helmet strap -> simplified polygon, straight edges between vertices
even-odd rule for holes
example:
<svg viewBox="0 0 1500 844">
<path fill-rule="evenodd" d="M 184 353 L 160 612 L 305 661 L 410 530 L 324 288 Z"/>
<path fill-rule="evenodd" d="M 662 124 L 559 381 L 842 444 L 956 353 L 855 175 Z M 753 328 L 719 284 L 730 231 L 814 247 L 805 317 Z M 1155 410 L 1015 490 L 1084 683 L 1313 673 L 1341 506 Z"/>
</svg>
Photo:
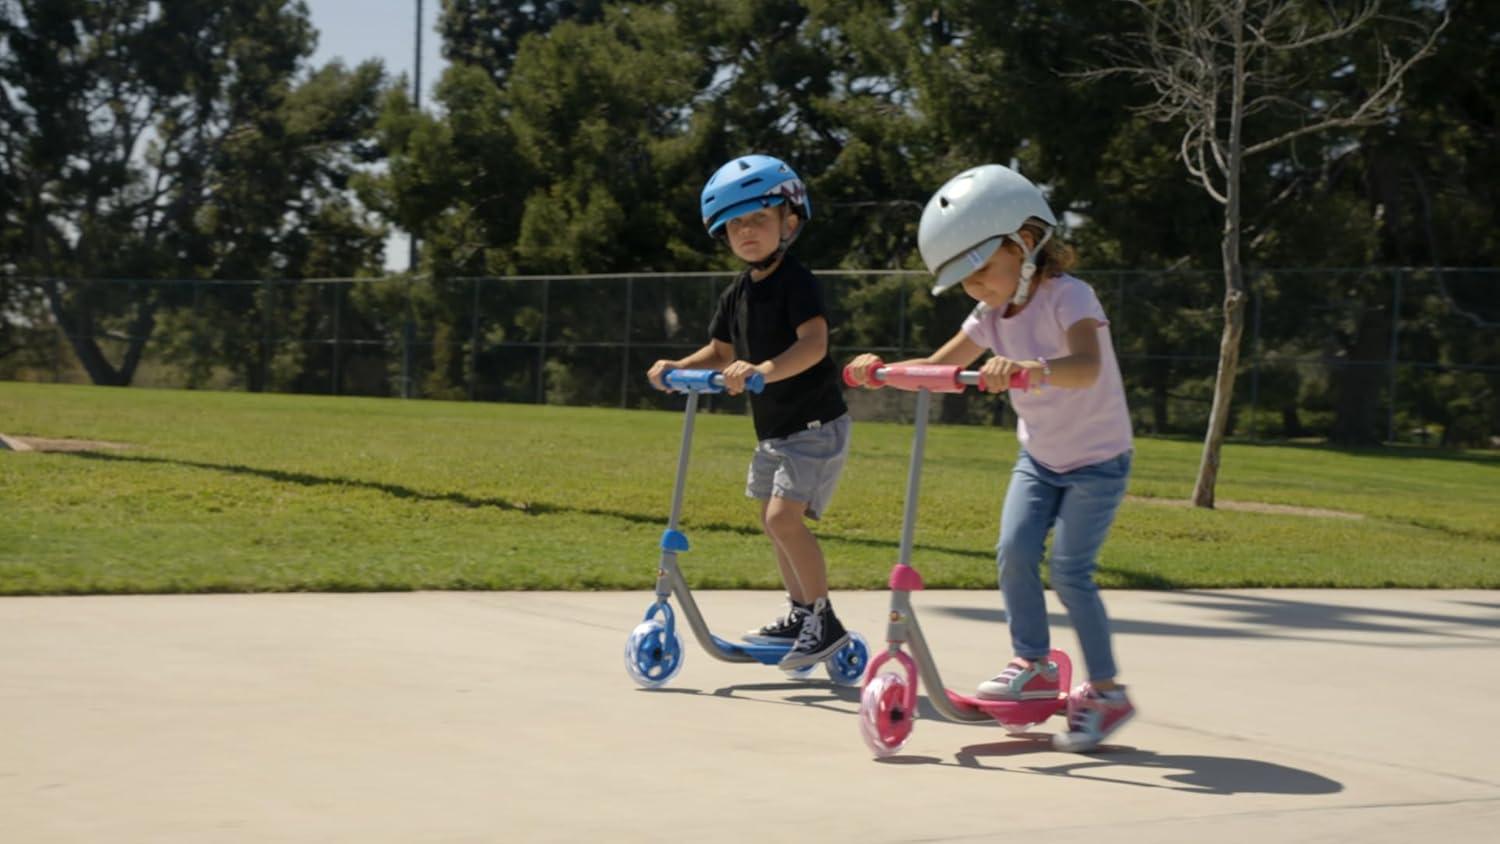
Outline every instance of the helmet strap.
<svg viewBox="0 0 1500 844">
<path fill-rule="evenodd" d="M 1020 246 L 1024 255 L 1017 287 L 1010 304 L 1020 307 L 1025 305 L 1030 298 L 1032 281 L 1037 268 L 1035 261 L 1036 256 L 1041 253 L 1044 245 L 1049 240 L 1053 230 L 1048 227 L 1034 248 L 1028 249 L 1024 240 L 1018 233 L 1008 234 L 1008 238 Z"/>
</svg>

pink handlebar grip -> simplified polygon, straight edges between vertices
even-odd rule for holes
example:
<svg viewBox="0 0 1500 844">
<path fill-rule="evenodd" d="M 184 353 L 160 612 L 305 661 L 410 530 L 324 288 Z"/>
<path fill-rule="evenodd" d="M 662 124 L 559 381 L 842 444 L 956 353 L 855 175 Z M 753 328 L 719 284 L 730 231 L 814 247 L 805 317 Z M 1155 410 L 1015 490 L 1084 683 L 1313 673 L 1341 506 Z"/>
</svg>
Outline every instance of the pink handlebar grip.
<svg viewBox="0 0 1500 844">
<path fill-rule="evenodd" d="M 1010 378 L 1009 389 L 1025 392 L 1030 389 L 1030 370 L 1022 369 L 1011 373 Z M 977 385 L 981 390 L 985 389 L 984 379 L 982 377 L 977 380 Z"/>
<path fill-rule="evenodd" d="M 852 380 L 851 373 L 851 367 L 846 365 L 842 371 L 842 378 L 845 385 L 849 387 L 857 387 L 863 386 Z M 871 374 L 872 381 L 874 380 L 875 372 L 885 367 L 884 363 L 881 359 L 876 358 Z M 875 382 L 864 386 L 871 388 L 879 388 L 885 385 L 883 383 Z"/>
<path fill-rule="evenodd" d="M 968 386 L 960 381 L 961 367 L 950 365 L 922 365 L 898 365 L 882 368 L 874 372 L 874 378 L 885 385 L 904 390 L 915 390 L 925 388 L 932 392 L 947 393 L 962 393 Z"/>
<path fill-rule="evenodd" d="M 888 386 L 903 390 L 913 391 L 921 389 L 942 393 L 962 393 L 971 385 L 984 389 L 984 381 L 977 370 L 964 370 L 954 365 L 898 365 L 886 366 L 878 361 L 870 371 L 870 388 L 878 388 Z M 1025 391 L 1030 387 L 1029 370 L 1024 369 L 1011 373 L 1009 389 Z M 850 368 L 846 366 L 843 372 L 844 383 L 849 386 L 860 386 L 851 379 Z"/>
</svg>

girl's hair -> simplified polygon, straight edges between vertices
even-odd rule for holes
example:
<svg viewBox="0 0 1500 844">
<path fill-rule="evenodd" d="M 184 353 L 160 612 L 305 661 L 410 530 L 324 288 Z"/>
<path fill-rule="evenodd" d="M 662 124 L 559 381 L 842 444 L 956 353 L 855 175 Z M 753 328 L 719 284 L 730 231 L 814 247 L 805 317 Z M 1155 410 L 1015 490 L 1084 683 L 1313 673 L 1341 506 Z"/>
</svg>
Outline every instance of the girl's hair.
<svg viewBox="0 0 1500 844">
<path fill-rule="evenodd" d="M 1054 230 L 1053 236 L 1046 241 L 1040 253 L 1036 258 L 1038 280 L 1067 273 L 1076 265 L 1077 259 L 1076 253 L 1072 246 L 1059 238 Z M 1035 240 L 1040 240 L 1044 234 L 1043 224 L 1033 219 L 1023 225 L 1022 230 L 1029 231 Z"/>
</svg>

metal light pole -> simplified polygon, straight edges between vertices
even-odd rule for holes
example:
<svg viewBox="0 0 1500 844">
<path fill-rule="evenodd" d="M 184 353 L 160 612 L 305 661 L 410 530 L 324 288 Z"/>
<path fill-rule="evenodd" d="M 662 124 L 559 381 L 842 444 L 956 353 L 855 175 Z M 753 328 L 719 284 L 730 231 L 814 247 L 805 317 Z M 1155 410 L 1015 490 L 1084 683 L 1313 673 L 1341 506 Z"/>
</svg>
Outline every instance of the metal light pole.
<svg viewBox="0 0 1500 844">
<path fill-rule="evenodd" d="M 409 258 L 407 281 L 408 313 L 403 329 L 402 398 L 410 398 L 412 391 L 412 346 L 415 340 L 415 331 L 412 296 L 412 279 L 419 267 L 419 256 L 418 239 L 415 232 L 409 232 Z M 413 92 L 414 110 L 421 111 L 421 70 L 423 15 L 423 0 L 416 0 L 416 14 L 414 31 L 415 49 Z"/>
</svg>

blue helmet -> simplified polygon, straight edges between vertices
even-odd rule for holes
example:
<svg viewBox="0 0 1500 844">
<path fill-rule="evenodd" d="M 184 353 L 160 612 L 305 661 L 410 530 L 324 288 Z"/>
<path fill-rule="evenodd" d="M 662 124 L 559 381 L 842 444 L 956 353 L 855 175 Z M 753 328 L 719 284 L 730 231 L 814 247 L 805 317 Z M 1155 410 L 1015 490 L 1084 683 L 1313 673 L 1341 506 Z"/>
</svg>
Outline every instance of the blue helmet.
<svg viewBox="0 0 1500 844">
<path fill-rule="evenodd" d="M 701 196 L 701 211 L 704 224 L 711 236 L 722 237 L 724 227 L 730 220 L 763 208 L 789 203 L 804 223 L 811 218 L 811 206 L 805 185 L 792 168 L 777 158 L 763 155 L 747 155 L 732 160 L 717 170 L 704 186 Z"/>
</svg>

